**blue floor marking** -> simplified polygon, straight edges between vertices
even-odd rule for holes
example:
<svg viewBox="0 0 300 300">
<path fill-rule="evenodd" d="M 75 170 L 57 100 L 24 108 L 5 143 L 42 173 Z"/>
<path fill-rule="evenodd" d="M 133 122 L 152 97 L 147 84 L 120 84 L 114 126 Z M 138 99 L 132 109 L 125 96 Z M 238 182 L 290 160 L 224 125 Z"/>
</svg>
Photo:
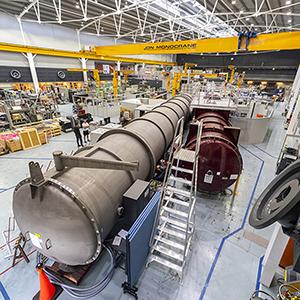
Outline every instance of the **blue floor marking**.
<svg viewBox="0 0 300 300">
<path fill-rule="evenodd" d="M 2 295 L 4 299 L 5 300 L 10 300 L 10 298 L 7 293 L 7 292 L 4 287 L 1 281 L 0 282 L 0 292 Z"/>
<path fill-rule="evenodd" d="M 258 149 L 269 156 L 275 159 L 277 159 L 279 158 L 269 153 L 257 146 L 253 144 L 252 146 Z"/>
<path fill-rule="evenodd" d="M 261 165 L 258 173 L 256 179 L 246 210 L 243 220 L 240 227 L 227 235 L 227 236 L 223 237 L 217 251 L 205 282 L 204 287 L 203 287 L 200 295 L 199 300 L 203 300 L 210 282 L 212 276 L 219 258 L 224 245 L 225 241 L 243 229 L 246 223 L 246 222 L 251 205 L 253 199 L 256 191 L 257 187 L 264 165 L 264 160 L 259 157 L 255 154 L 246 148 L 240 145 L 241 149 L 242 148 L 258 159 L 260 162 L 261 160 Z"/>
<path fill-rule="evenodd" d="M 262 269 L 263 265 L 262 265 L 264 257 L 265 256 L 261 256 L 259 262 L 259 264 L 257 274 L 256 284 L 255 289 L 256 291 L 260 289 L 260 282 L 262 273 Z"/>
<path fill-rule="evenodd" d="M 12 186 L 8 188 L 2 188 L 0 189 L 0 193 L 3 193 L 7 191 L 16 187 L 16 185 Z"/>
</svg>

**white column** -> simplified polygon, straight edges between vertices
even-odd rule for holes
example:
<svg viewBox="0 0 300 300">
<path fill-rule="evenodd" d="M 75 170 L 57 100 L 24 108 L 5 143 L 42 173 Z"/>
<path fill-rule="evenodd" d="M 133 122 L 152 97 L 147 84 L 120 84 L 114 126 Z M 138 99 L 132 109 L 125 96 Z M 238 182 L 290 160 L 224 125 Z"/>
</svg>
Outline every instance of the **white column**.
<svg viewBox="0 0 300 300">
<path fill-rule="evenodd" d="M 32 55 L 32 53 L 28 52 L 26 56 L 27 57 L 30 69 L 32 78 L 35 91 L 35 93 L 38 93 L 40 88 L 39 87 L 39 83 L 35 66 L 34 59 L 35 56 Z"/>
<path fill-rule="evenodd" d="M 81 58 L 80 60 L 82 65 L 82 69 L 87 69 L 87 64 L 86 66 L 87 59 L 85 58 Z M 87 71 L 83 71 L 83 81 L 86 83 L 88 83 Z"/>
<path fill-rule="evenodd" d="M 117 71 L 120 71 L 121 69 L 121 62 L 119 61 L 117 61 Z"/>
<path fill-rule="evenodd" d="M 294 107 L 298 97 L 300 89 L 300 66 L 299 66 L 295 77 L 291 91 L 291 99 L 289 105 L 289 110 L 287 114 L 287 119 L 289 119 L 291 117 L 293 110 Z"/>
</svg>

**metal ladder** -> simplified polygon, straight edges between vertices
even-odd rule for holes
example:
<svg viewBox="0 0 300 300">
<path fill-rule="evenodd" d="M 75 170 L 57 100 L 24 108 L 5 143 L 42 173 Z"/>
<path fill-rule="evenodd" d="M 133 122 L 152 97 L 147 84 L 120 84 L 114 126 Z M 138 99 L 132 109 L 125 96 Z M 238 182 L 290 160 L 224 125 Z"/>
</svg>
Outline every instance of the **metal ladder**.
<svg viewBox="0 0 300 300">
<path fill-rule="evenodd" d="M 198 158 L 200 147 L 200 140 L 202 129 L 202 123 L 198 123 L 197 140 L 195 151 L 188 150 L 183 148 L 183 132 L 184 118 L 182 117 L 177 124 L 173 140 L 168 162 L 162 187 L 160 204 L 153 234 L 153 241 L 148 262 L 148 266 L 151 262 L 155 262 L 172 270 L 182 279 L 183 271 L 189 251 L 194 230 L 194 220 L 195 214 L 194 212 L 196 200 L 197 185 L 198 163 Z M 179 162 L 187 162 L 192 164 L 192 169 L 183 168 Z M 190 175 L 191 181 L 178 176 L 178 173 Z"/>
</svg>

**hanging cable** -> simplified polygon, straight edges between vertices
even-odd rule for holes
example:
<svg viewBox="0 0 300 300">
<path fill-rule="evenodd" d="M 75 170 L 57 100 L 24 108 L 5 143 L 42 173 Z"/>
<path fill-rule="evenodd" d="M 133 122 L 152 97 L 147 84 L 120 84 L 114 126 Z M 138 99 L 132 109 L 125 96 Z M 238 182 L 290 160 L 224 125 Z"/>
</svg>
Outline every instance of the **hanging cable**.
<svg viewBox="0 0 300 300">
<path fill-rule="evenodd" d="M 289 300 L 289 298 L 288 298 L 284 295 L 283 294 L 282 289 L 285 287 L 287 287 L 296 291 L 297 293 L 298 291 L 298 297 L 300 294 L 300 290 L 296 287 L 290 284 L 282 284 L 279 288 L 279 295 L 281 300 Z"/>
<path fill-rule="evenodd" d="M 111 280 L 113 276 L 115 268 L 115 258 L 113 253 L 111 249 L 107 246 L 103 245 L 103 248 L 109 253 L 110 259 L 110 267 L 107 273 L 102 280 L 91 286 L 90 287 L 82 288 L 75 287 L 65 283 L 61 279 L 54 275 L 46 269 L 45 268 L 45 272 L 49 278 L 52 283 L 61 286 L 66 293 L 75 298 L 80 299 L 86 299 L 91 298 L 95 296 L 101 292 L 107 286 Z"/>
<path fill-rule="evenodd" d="M 274 296 L 271 295 L 265 291 L 261 290 L 257 290 L 252 294 L 251 299 L 255 299 L 256 296 L 260 293 L 261 293 L 269 297 L 273 300 L 276 300 Z"/>
</svg>

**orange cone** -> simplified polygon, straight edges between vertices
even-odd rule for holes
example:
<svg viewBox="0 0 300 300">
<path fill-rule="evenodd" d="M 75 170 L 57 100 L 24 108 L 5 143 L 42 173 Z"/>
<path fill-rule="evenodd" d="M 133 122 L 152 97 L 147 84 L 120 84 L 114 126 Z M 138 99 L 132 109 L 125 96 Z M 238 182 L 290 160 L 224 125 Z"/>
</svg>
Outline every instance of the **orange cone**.
<svg viewBox="0 0 300 300">
<path fill-rule="evenodd" d="M 40 286 L 40 290 L 39 299 L 42 300 L 52 300 L 56 292 L 56 287 L 52 284 L 42 268 L 38 268 L 37 271 L 39 272 Z"/>
</svg>

